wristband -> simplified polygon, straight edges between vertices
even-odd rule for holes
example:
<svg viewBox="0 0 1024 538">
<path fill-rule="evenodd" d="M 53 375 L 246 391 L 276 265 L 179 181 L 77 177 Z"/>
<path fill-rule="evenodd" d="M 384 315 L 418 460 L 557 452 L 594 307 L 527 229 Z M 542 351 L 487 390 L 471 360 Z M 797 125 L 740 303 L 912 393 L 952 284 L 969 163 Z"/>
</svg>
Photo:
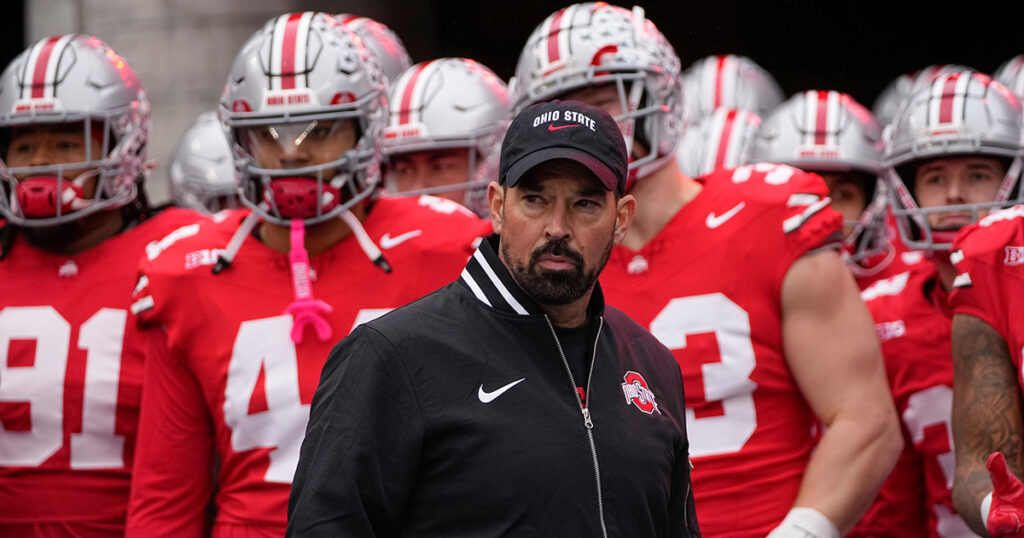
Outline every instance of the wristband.
<svg viewBox="0 0 1024 538">
<path fill-rule="evenodd" d="M 772 538 L 840 538 L 840 533 L 835 524 L 820 512 L 812 508 L 804 507 L 794 507 L 788 513 L 780 525 L 773 530 L 767 537 Z"/>
</svg>

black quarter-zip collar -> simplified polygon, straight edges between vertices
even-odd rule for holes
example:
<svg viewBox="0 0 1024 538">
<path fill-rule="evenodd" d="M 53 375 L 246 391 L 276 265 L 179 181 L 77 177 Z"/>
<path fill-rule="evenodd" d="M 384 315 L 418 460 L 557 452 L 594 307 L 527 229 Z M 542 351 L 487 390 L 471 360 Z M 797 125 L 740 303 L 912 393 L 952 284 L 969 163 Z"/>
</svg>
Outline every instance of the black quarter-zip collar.
<svg viewBox="0 0 1024 538">
<path fill-rule="evenodd" d="M 525 316 L 543 316 L 544 312 L 540 308 L 518 284 L 498 256 L 500 235 L 492 234 L 483 239 L 464 269 L 459 280 L 468 287 L 476 299 L 490 307 L 503 312 Z M 603 316 L 605 303 L 599 283 L 596 284 L 587 309 L 591 316 Z"/>
</svg>

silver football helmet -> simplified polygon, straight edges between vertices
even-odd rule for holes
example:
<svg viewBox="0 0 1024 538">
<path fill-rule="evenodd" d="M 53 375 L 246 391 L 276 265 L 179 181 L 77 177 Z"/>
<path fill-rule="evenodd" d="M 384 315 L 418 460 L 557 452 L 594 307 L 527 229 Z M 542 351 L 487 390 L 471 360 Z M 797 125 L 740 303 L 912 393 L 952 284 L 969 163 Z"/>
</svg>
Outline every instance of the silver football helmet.
<svg viewBox="0 0 1024 538">
<path fill-rule="evenodd" d="M 363 43 L 376 60 L 379 67 L 389 81 L 394 82 L 400 74 L 411 66 L 412 61 L 404 45 L 398 35 L 387 26 L 373 19 L 362 16 L 350 14 L 339 14 L 335 16 L 344 27 L 348 28 L 361 38 Z"/>
<path fill-rule="evenodd" d="M 797 93 L 774 110 L 765 118 L 754 143 L 751 159 L 757 162 L 772 162 L 785 164 L 813 172 L 860 172 L 870 178 L 864 186 L 867 204 L 859 219 L 847 221 L 843 224 L 853 231 L 844 239 L 844 252 L 848 262 L 856 263 L 865 258 L 878 255 L 892 248 L 885 239 L 884 225 L 886 205 L 886 197 L 882 179 L 884 167 L 882 161 L 882 128 L 871 112 L 847 94 L 835 91 L 812 90 Z"/>
<path fill-rule="evenodd" d="M 1024 151 L 1021 102 L 1005 86 L 986 75 L 971 70 L 938 76 L 926 87 L 910 97 L 885 132 L 884 160 L 888 168 L 886 174 L 892 193 L 891 202 L 898 229 L 905 244 L 912 249 L 949 250 L 954 231 L 932 229 L 927 218 L 931 213 L 970 212 L 974 222 L 986 211 L 1024 202 L 1018 185 Z M 914 179 L 908 169 L 923 161 L 940 157 L 972 155 L 1007 159 L 1010 163 L 994 200 L 990 202 L 920 208 L 912 193 Z"/>
<path fill-rule="evenodd" d="M 1020 98 L 1024 99 L 1024 53 L 1014 57 L 1004 63 L 998 68 L 993 77 L 1004 85 Z"/>
<path fill-rule="evenodd" d="M 752 112 L 729 108 L 718 108 L 710 115 L 688 126 L 676 151 L 677 164 L 683 173 L 691 177 L 703 176 L 718 168 L 733 168 L 750 162 L 750 153 L 755 135 L 761 123 L 761 118 Z"/>
<path fill-rule="evenodd" d="M 40 39 L 14 59 L 0 75 L 0 177 L 4 187 L 0 200 L 0 215 L 13 224 L 25 227 L 47 227 L 78 219 L 98 211 L 121 207 L 135 200 L 143 180 L 150 123 L 150 105 L 139 79 L 127 62 L 97 37 L 68 34 Z M 10 166 L 7 160 L 12 139 L 19 131 L 36 125 L 63 125 L 84 134 L 84 161 L 42 166 Z M 92 179 L 96 180 L 95 193 L 89 197 L 83 189 Z M 68 177 L 70 171 L 83 171 L 75 177 Z"/>
<path fill-rule="evenodd" d="M 648 156 L 630 161 L 629 168 L 634 177 L 644 177 L 672 158 L 682 133 L 682 90 L 680 76 L 680 62 L 673 47 L 638 6 L 630 10 L 600 2 L 573 4 L 550 15 L 531 33 L 519 58 L 514 79 L 510 84 L 515 113 L 531 104 L 558 98 L 583 87 L 613 84 L 617 88 L 619 103 L 624 112 L 616 118 L 625 139 L 627 148 L 631 148 L 634 138 L 651 151 Z"/>
<path fill-rule="evenodd" d="M 712 55 L 696 61 L 682 73 L 683 85 L 686 102 L 685 117 L 688 122 L 697 122 L 713 113 L 717 108 L 722 107 L 750 111 L 762 117 L 786 99 L 782 90 L 771 74 L 748 57 L 736 55 Z"/>
<path fill-rule="evenodd" d="M 901 75 L 889 83 L 878 96 L 872 106 L 873 114 L 883 126 L 888 125 L 892 122 L 901 105 L 912 95 L 929 85 L 936 77 L 946 74 L 971 70 L 972 68 L 954 64 L 936 64 L 924 68 L 916 72 Z"/>
<path fill-rule="evenodd" d="M 380 180 L 381 141 L 388 111 L 384 76 L 358 36 L 343 27 L 329 14 L 299 11 L 271 19 L 245 43 L 235 60 L 217 111 L 227 128 L 242 189 L 242 202 L 269 221 L 286 226 L 293 218 L 303 218 L 307 226 L 336 217 L 373 193 Z M 354 137 L 354 145 L 348 148 L 338 141 Z"/>
<path fill-rule="evenodd" d="M 491 70 L 474 60 L 462 58 L 444 58 L 418 64 L 405 71 L 392 85 L 389 92 L 390 112 L 389 122 L 385 131 L 384 154 L 388 167 L 386 186 L 391 193 L 405 195 L 433 194 L 455 190 L 467 189 L 467 205 L 475 191 L 486 189 L 487 183 L 475 181 L 483 177 L 478 169 L 495 148 L 500 145 L 510 115 L 510 103 L 506 85 Z M 469 148 L 469 166 L 463 181 L 445 186 L 401 192 L 396 184 L 391 162 L 397 157 L 412 153 L 451 148 Z"/>
<path fill-rule="evenodd" d="M 214 110 L 200 115 L 196 121 L 183 135 L 174 150 L 169 169 L 171 197 L 176 205 L 207 213 L 212 213 L 225 209 L 239 208 L 238 188 L 231 148 L 225 135 L 223 127 Z"/>
</svg>

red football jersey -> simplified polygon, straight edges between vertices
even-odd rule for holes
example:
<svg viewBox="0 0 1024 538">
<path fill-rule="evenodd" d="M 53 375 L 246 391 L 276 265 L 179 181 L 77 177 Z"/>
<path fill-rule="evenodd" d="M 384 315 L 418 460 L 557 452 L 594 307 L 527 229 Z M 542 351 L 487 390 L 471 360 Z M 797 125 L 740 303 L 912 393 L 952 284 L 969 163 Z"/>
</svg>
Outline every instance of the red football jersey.
<svg viewBox="0 0 1024 538">
<path fill-rule="evenodd" d="M 947 294 L 941 289 L 933 263 L 924 262 L 905 272 L 877 282 L 861 294 L 871 311 L 882 347 L 888 379 L 902 424 L 906 444 L 904 453 L 892 474 L 883 485 L 878 498 L 858 526 L 856 535 L 875 536 L 884 531 L 885 535 L 949 537 L 975 536 L 953 509 L 951 491 L 955 468 L 951 424 L 953 367 L 950 341 L 951 315 Z"/>
<path fill-rule="evenodd" d="M 829 205 L 827 188 L 820 177 L 786 166 L 761 164 L 713 172 L 701 179 L 703 190 L 682 208 L 640 252 L 617 246 L 600 278 L 608 303 L 625 311 L 674 352 L 683 372 L 687 404 L 687 427 L 693 465 L 692 482 L 702 530 L 707 536 L 764 536 L 780 523 L 794 501 L 813 445 L 812 428 L 815 419 L 793 379 L 784 359 L 781 328 L 781 288 L 784 277 L 794 260 L 825 245 L 839 245 L 842 219 Z"/>
<path fill-rule="evenodd" d="M 1024 370 L 1022 366 L 1022 354 L 1024 350 L 1024 311 L 1017 302 L 1024 296 L 1024 206 L 1016 206 L 988 216 L 961 231 L 954 243 L 954 257 L 958 273 L 950 299 L 955 312 L 975 316 L 992 326 L 1006 341 L 1013 363 L 1021 374 L 1017 381 L 1024 390 Z"/>
<path fill-rule="evenodd" d="M 352 236 L 310 259 L 313 295 L 334 308 L 325 317 L 334 334 L 322 342 L 310 326 L 298 345 L 290 337 L 294 318 L 284 311 L 294 300 L 288 255 L 270 249 L 255 238 L 247 237 L 230 267 L 216 275 L 210 271 L 218 250 L 224 247 L 248 211 L 234 212 L 224 221 L 167 239 L 163 252 L 145 261 L 137 298 L 140 323 L 151 328 L 157 350 L 147 369 L 147 388 L 144 395 L 128 529 L 129 536 L 199 535 L 212 486 L 211 453 L 218 455 L 215 536 L 284 535 L 287 503 L 312 400 L 324 362 L 333 346 L 356 326 L 423 296 L 457 279 L 479 238 L 490 231 L 490 226 L 454 202 L 432 197 L 411 198 L 382 198 L 375 203 L 362 225 L 370 237 L 380 247 L 393 269 L 389 275 L 371 262 Z"/>
<path fill-rule="evenodd" d="M 170 209 L 81 253 L 69 256 L 50 253 L 32 247 L 18 237 L 0 266 L 3 292 L 0 296 L 0 536 L 116 536 L 123 535 L 135 443 L 145 347 L 134 324 L 128 321 L 139 258 L 148 244 L 173 229 L 204 217 L 190 210 Z"/>
</svg>

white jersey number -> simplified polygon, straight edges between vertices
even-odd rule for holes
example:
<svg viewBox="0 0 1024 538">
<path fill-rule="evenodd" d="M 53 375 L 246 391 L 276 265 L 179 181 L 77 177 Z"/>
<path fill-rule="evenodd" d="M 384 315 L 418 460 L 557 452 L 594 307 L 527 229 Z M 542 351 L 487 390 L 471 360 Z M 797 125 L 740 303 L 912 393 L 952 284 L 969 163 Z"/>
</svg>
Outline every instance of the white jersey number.
<svg viewBox="0 0 1024 538">
<path fill-rule="evenodd" d="M 0 422 L 0 466 L 39 466 L 62 447 L 64 424 L 64 390 L 72 325 L 50 306 L 32 307 L 6 307 L 0 314 L 0 402 L 28 402 L 31 428 L 27 431 L 8 431 Z M 116 410 L 121 361 L 127 318 L 127 311 L 105 308 L 100 310 L 80 326 L 77 346 L 87 352 L 84 388 L 81 432 L 71 434 L 70 467 L 75 469 L 124 468 L 124 437 L 115 434 Z M 12 341 L 31 341 L 36 346 L 32 364 L 10 366 L 8 354 Z"/>
<path fill-rule="evenodd" d="M 706 402 L 721 402 L 724 413 L 719 416 L 697 418 L 694 411 L 688 407 L 686 413 L 690 452 L 693 457 L 730 453 L 740 450 L 751 437 L 757 426 L 757 418 L 752 394 L 757 385 L 750 378 L 756 364 L 751 337 L 749 316 L 742 308 L 721 293 L 672 299 L 651 322 L 650 331 L 669 349 L 682 349 L 686 347 L 687 335 L 713 333 L 720 348 L 720 361 L 702 364 L 701 376 Z"/>
</svg>

